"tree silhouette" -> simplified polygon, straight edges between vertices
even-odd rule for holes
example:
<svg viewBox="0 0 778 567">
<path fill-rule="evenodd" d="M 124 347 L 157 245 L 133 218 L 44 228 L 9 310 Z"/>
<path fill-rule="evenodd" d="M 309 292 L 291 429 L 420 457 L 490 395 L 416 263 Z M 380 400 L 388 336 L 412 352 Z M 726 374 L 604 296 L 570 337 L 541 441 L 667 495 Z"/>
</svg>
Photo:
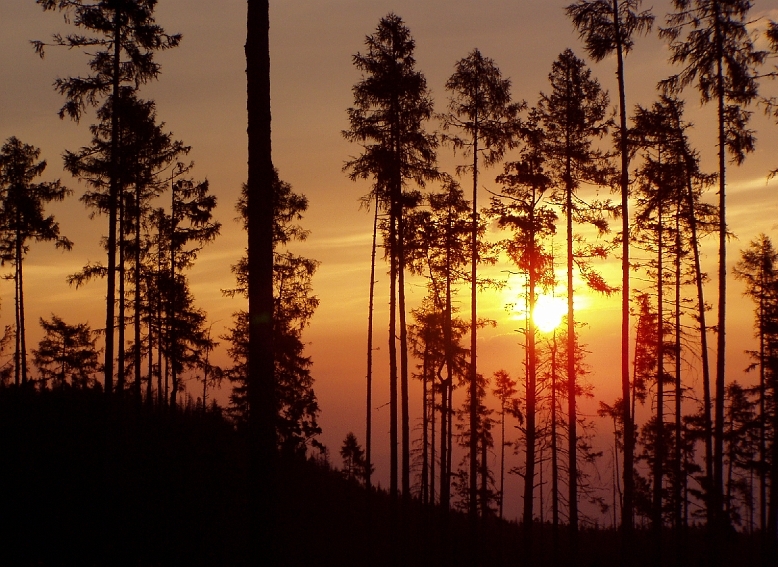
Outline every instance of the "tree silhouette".
<svg viewBox="0 0 778 567">
<path fill-rule="evenodd" d="M 274 374 L 275 392 L 274 447 L 295 455 L 304 454 L 308 445 L 316 443 L 315 438 L 321 431 L 317 421 L 319 407 L 313 388 L 313 378 L 310 371 L 312 360 L 304 354 L 305 344 L 302 340 L 302 334 L 320 301 L 312 293 L 311 280 L 318 265 L 316 261 L 283 250 L 284 246 L 294 240 L 303 241 L 309 233 L 296 223 L 309 205 L 305 196 L 293 192 L 290 185 L 280 180 L 274 172 L 274 220 L 273 224 L 274 254 L 274 278 L 273 282 L 274 302 Z M 234 364 L 224 372 L 233 385 L 231 397 L 232 411 L 241 427 L 250 424 L 251 414 L 256 411 L 248 394 L 248 370 L 249 344 L 248 313 L 239 310 L 233 317 L 234 325 L 223 338 L 231 343 L 228 352 Z M 237 280 L 236 288 L 223 291 L 227 296 L 246 295 L 248 276 L 248 265 L 245 256 L 232 268 Z M 243 196 L 236 207 L 244 224 L 248 224 L 247 193 L 244 185 Z"/>
<path fill-rule="evenodd" d="M 99 351 L 96 347 L 97 334 L 91 330 L 88 324 L 69 325 L 53 314 L 50 320 L 40 319 L 40 324 L 45 333 L 44 337 L 39 341 L 38 349 L 33 351 L 35 365 L 38 370 L 43 387 L 50 381 L 54 387 L 63 388 L 69 385 L 75 388 L 86 388 L 96 384 L 95 375 L 100 369 L 99 358 Z"/>
<path fill-rule="evenodd" d="M 474 49 L 467 57 L 457 62 L 454 73 L 447 81 L 446 88 L 451 94 L 448 106 L 449 112 L 442 116 L 444 130 L 455 129 L 461 131 L 462 135 L 444 136 L 442 140 L 451 144 L 455 150 L 463 150 L 463 155 L 472 157 L 472 164 L 457 167 L 458 173 L 470 171 L 472 175 L 473 189 L 471 231 L 471 273 L 470 277 L 471 299 L 471 320 L 470 343 L 471 361 L 469 394 L 470 404 L 470 432 L 476 432 L 478 423 L 477 408 L 477 329 L 478 325 L 477 308 L 478 223 L 478 208 L 477 193 L 480 156 L 485 167 L 500 162 L 506 150 L 516 145 L 519 126 L 518 114 L 524 103 L 511 103 L 510 80 L 504 79 L 493 60 L 482 55 L 478 49 Z M 470 441 L 469 492 L 469 510 L 471 517 L 475 517 L 477 510 L 477 441 L 474 434 Z"/>
<path fill-rule="evenodd" d="M 153 52 L 175 47 L 180 43 L 181 35 L 169 35 L 155 22 L 153 13 L 158 0 L 107 0 L 88 4 L 81 0 L 35 0 L 45 11 L 56 10 L 64 12 L 65 20 L 94 35 L 73 34 L 65 36 L 58 34 L 53 35 L 53 45 L 74 49 L 87 49 L 91 58 L 88 63 L 92 74 L 82 77 L 58 78 L 54 84 L 56 91 L 66 97 L 66 104 L 58 111 L 61 118 L 67 116 L 78 122 L 87 108 L 96 106 L 105 98 L 104 108 L 110 113 L 110 148 L 109 189 L 107 207 L 109 217 L 106 308 L 105 381 L 105 392 L 110 395 L 113 390 L 113 368 L 115 319 L 117 222 L 119 197 L 122 191 L 119 167 L 120 158 L 119 151 L 120 116 L 122 112 L 122 84 L 136 88 L 158 77 L 161 68 L 153 60 Z M 46 43 L 38 40 L 32 42 L 36 51 L 43 58 Z"/>
<path fill-rule="evenodd" d="M 755 333 L 758 340 L 758 350 L 750 353 L 755 362 L 749 369 L 757 368 L 759 372 L 758 397 L 758 463 L 757 471 L 759 479 L 759 523 L 761 530 L 767 530 L 767 466 L 768 394 L 768 384 L 772 369 L 772 357 L 771 343 L 774 326 L 774 318 L 778 304 L 778 273 L 775 268 L 778 263 L 778 253 L 773 246 L 770 237 L 762 234 L 750 242 L 749 247 L 741 251 L 741 258 L 733 269 L 735 277 L 744 281 L 746 288 L 745 293 L 755 304 Z"/>
<path fill-rule="evenodd" d="M 749 0 L 673 0 L 676 12 L 668 15 L 666 21 L 667 27 L 660 29 L 660 35 L 670 41 L 671 62 L 684 66 L 681 72 L 661 82 L 662 88 L 671 93 L 676 93 L 694 83 L 704 103 L 714 101 L 717 105 L 719 201 L 719 248 L 717 350 L 715 397 L 715 428 L 713 474 L 712 508 L 716 522 L 723 522 L 723 445 L 725 378 L 726 314 L 726 240 L 727 236 L 726 215 L 726 156 L 728 151 L 732 161 L 739 165 L 754 148 L 755 139 L 751 130 L 747 128 L 750 113 L 744 109 L 757 95 L 756 67 L 765 59 L 766 53 L 755 49 L 747 28 L 747 15 L 753 3 Z"/>
<path fill-rule="evenodd" d="M 61 201 L 73 192 L 58 181 L 38 183 L 32 182 L 42 174 L 47 165 L 45 161 L 38 161 L 40 150 L 31 145 L 25 144 L 15 137 L 10 137 L 0 149 L 0 228 L 0 263 L 10 262 L 14 265 L 15 303 L 15 332 L 16 346 L 14 356 L 14 373 L 16 385 L 24 384 L 28 381 L 27 365 L 23 276 L 23 260 L 29 248 L 29 241 L 55 241 L 55 247 L 67 250 L 72 248 L 72 242 L 60 234 L 59 225 L 52 216 L 45 216 L 44 205 L 53 201 Z"/>
<path fill-rule="evenodd" d="M 374 34 L 365 37 L 366 53 L 353 55 L 353 65 L 366 74 L 353 88 L 354 106 L 348 110 L 350 128 L 342 133 L 347 140 L 363 145 L 363 155 L 348 160 L 344 167 L 352 180 L 373 178 L 375 191 L 389 208 L 388 249 L 390 264 L 390 312 L 389 335 L 390 383 L 390 492 L 395 499 L 398 492 L 397 464 L 397 363 L 396 342 L 398 309 L 400 320 L 400 378 L 402 422 L 402 490 L 404 499 L 410 498 L 410 448 L 408 398 L 408 363 L 404 275 L 405 271 L 404 210 L 416 200 L 403 190 L 411 180 L 421 186 L 438 175 L 435 166 L 437 139 L 424 131 L 424 123 L 432 117 L 432 101 L 423 75 L 415 69 L 414 42 L 407 27 L 399 16 L 391 13 L 380 20 Z"/>
<path fill-rule="evenodd" d="M 566 219 L 567 259 L 567 352 L 576 352 L 575 325 L 573 306 L 574 245 L 573 228 L 574 220 L 591 222 L 601 231 L 607 230 L 607 226 L 599 211 L 588 207 L 574 196 L 581 183 L 605 184 L 609 171 L 604 166 L 604 155 L 593 147 L 593 141 L 607 134 L 608 122 L 606 118 L 608 98 L 583 62 L 568 48 L 553 64 L 549 79 L 552 89 L 550 95 L 542 94 L 538 106 L 539 122 L 544 132 L 543 147 L 549 171 L 554 173 L 552 180 L 554 189 L 559 191 Z M 568 462 L 571 545 L 574 555 L 577 543 L 578 519 L 578 490 L 576 412 L 576 374 L 575 357 L 571 356 L 567 359 L 569 448 Z M 604 292 L 612 291 L 594 271 L 583 271 L 583 275 L 589 285 Z M 595 246 L 586 255 L 603 255 L 604 249 Z"/>
<path fill-rule="evenodd" d="M 624 59 L 634 46 L 633 35 L 650 32 L 655 17 L 648 11 L 638 12 L 642 0 L 581 0 L 568 6 L 566 11 L 585 43 L 588 54 L 596 61 L 601 61 L 615 52 L 617 65 L 617 78 L 619 90 L 619 149 L 621 156 L 621 173 L 620 178 L 622 229 L 622 316 L 621 370 L 622 399 L 629 400 L 629 306 L 630 291 L 629 270 L 629 152 L 628 147 L 626 91 L 624 73 Z M 621 551 L 628 557 L 632 527 L 632 503 L 633 497 L 632 476 L 634 415 L 629 415 L 630 405 L 625 403 L 622 407 L 625 413 L 622 422 L 625 428 L 624 467 L 624 498 L 622 504 L 622 527 L 625 536 Z"/>
<path fill-rule="evenodd" d="M 492 199 L 491 213 L 496 217 L 499 226 L 513 230 L 513 237 L 502 243 L 507 255 L 520 271 L 527 275 L 526 316 L 526 330 L 525 334 L 527 375 L 525 408 L 526 454 L 524 474 L 524 501 L 523 520 L 527 549 L 531 549 L 534 501 L 537 434 L 536 418 L 538 357 L 536 347 L 536 327 L 534 317 L 539 287 L 547 287 L 553 280 L 551 258 L 545 251 L 543 241 L 554 234 L 557 215 L 548 202 L 552 181 L 545 171 L 542 142 L 543 132 L 536 124 L 537 112 L 533 111 L 525 133 L 526 146 L 519 161 L 506 164 L 504 171 L 496 180 L 503 185 L 500 194 Z"/>
</svg>

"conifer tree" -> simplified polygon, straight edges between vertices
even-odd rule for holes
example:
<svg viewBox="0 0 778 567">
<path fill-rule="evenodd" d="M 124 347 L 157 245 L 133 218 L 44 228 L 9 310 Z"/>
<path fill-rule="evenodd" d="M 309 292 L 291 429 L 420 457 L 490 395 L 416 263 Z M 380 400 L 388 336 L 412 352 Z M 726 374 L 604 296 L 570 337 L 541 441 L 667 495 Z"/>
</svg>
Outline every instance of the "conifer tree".
<svg viewBox="0 0 778 567">
<path fill-rule="evenodd" d="M 741 251 L 741 258 L 734 268 L 735 277 L 744 281 L 746 287 L 745 294 L 755 303 L 755 332 L 758 343 L 758 349 L 750 352 L 754 364 L 748 369 L 757 369 L 759 373 L 759 381 L 757 389 L 758 411 L 758 461 L 757 470 L 759 481 L 759 524 L 761 530 L 767 530 L 767 500 L 768 472 L 767 435 L 770 426 L 768 411 L 769 384 L 772 371 L 772 358 L 771 342 L 773 338 L 776 309 L 778 305 L 778 253 L 773 246 L 770 237 L 761 233 L 757 238 L 751 241 L 748 248 Z"/>
<path fill-rule="evenodd" d="M 601 233 L 608 229 L 601 208 L 589 206 L 575 196 L 582 182 L 605 185 L 610 174 L 603 153 L 593 147 L 593 142 L 606 134 L 608 129 L 607 110 L 609 102 L 608 97 L 585 64 L 568 49 L 560 55 L 553 64 L 549 79 L 552 91 L 547 95 L 542 93 L 538 108 L 539 123 L 544 133 L 543 145 L 549 172 L 553 172 L 552 185 L 559 195 L 566 219 L 567 262 L 567 352 L 576 352 L 575 322 L 573 308 L 573 290 L 574 256 L 582 251 L 574 250 L 573 225 L 576 220 L 592 223 Z M 569 448 L 568 462 L 571 545 L 574 554 L 577 544 L 578 516 L 578 498 L 576 390 L 576 372 L 575 357 L 571 356 L 567 358 Z M 585 270 L 581 274 L 592 288 L 608 293 L 613 291 L 595 271 Z M 589 256 L 603 256 L 607 251 L 599 246 L 593 246 L 585 254 Z"/>
<path fill-rule="evenodd" d="M 723 522 L 723 439 L 725 384 L 726 310 L 726 242 L 727 236 L 726 213 L 726 165 L 728 152 L 732 162 L 739 165 L 754 148 L 755 139 L 747 124 L 751 113 L 744 108 L 757 97 L 756 67 L 764 61 L 767 53 L 756 50 L 747 27 L 749 12 L 752 6 L 751 0 L 673 0 L 675 12 L 668 15 L 666 21 L 667 27 L 660 29 L 660 35 L 670 41 L 671 61 L 683 66 L 683 70 L 660 83 L 669 93 L 677 93 L 690 85 L 695 85 L 703 103 L 714 102 L 716 106 L 717 126 L 719 201 L 719 248 L 717 346 L 715 394 L 715 411 L 712 508 L 717 523 Z"/>
<path fill-rule="evenodd" d="M 52 216 L 45 216 L 44 207 L 49 202 L 62 200 L 73 192 L 58 181 L 34 183 L 34 180 L 42 174 L 46 167 L 46 161 L 38 161 L 40 150 L 11 136 L 0 149 L 0 263 L 10 262 L 14 265 L 15 303 L 15 336 L 14 373 L 16 385 L 26 384 L 28 379 L 27 364 L 23 267 L 24 258 L 29 248 L 29 241 L 54 241 L 57 248 L 69 250 L 73 247 L 71 241 L 60 234 L 59 225 Z"/>
<path fill-rule="evenodd" d="M 101 100 L 110 105 L 110 150 L 109 189 L 107 207 L 109 217 L 106 308 L 105 389 L 109 396 L 113 390 L 113 375 L 116 281 L 116 259 L 118 203 L 121 192 L 119 138 L 122 92 L 123 85 L 135 88 L 158 77 L 161 68 L 153 60 L 153 52 L 175 47 L 180 43 L 181 35 L 169 35 L 154 21 L 154 10 L 158 0 L 104 0 L 94 3 L 77 0 L 35 0 L 45 11 L 58 10 L 64 13 L 66 21 L 93 35 L 74 34 L 63 36 L 57 33 L 53 37 L 53 45 L 76 49 L 86 49 L 91 58 L 88 64 L 92 74 L 82 77 L 58 78 L 54 84 L 56 91 L 65 96 L 66 102 L 59 112 L 61 118 L 67 116 L 79 122 L 88 107 L 99 105 Z M 43 57 L 46 43 L 38 40 L 32 42 L 36 51 Z"/>
<path fill-rule="evenodd" d="M 397 318 L 399 310 L 400 359 L 400 389 L 402 416 L 402 489 L 404 498 L 410 498 L 410 437 L 408 405 L 408 362 L 404 280 L 405 266 L 405 208 L 415 200 L 408 199 L 407 186 L 410 181 L 422 186 L 426 181 L 438 177 L 435 164 L 437 141 L 435 136 L 424 131 L 424 123 L 432 117 L 432 101 L 423 74 L 416 70 L 414 57 L 415 43 L 407 27 L 399 16 L 390 13 L 380 21 L 374 33 L 366 38 L 366 53 L 353 55 L 353 64 L 366 75 L 353 88 L 354 106 L 348 110 L 350 129 L 343 132 L 345 139 L 363 145 L 363 155 L 350 159 L 344 166 L 351 179 L 374 179 L 374 191 L 382 195 L 381 200 L 389 209 L 388 245 L 390 265 L 390 312 L 389 335 L 390 383 L 390 491 L 393 499 L 398 495 L 397 460 L 398 431 L 397 424 Z"/>
<path fill-rule="evenodd" d="M 536 328 L 534 316 L 539 288 L 544 287 L 554 278 L 549 276 L 551 261 L 550 255 L 545 251 L 544 240 L 554 234 L 557 216 L 549 201 L 552 180 L 545 170 L 542 141 L 544 135 L 536 122 L 537 112 L 533 111 L 524 136 L 526 144 L 519 161 L 509 163 L 505 165 L 504 173 L 496 179 L 502 186 L 500 194 L 492 199 L 491 214 L 495 216 L 499 226 L 513 230 L 513 237 L 502 242 L 507 255 L 520 271 L 527 275 L 527 323 L 525 333 L 527 378 L 525 408 L 526 454 L 524 474 L 524 499 L 523 524 L 527 549 L 531 550 L 535 486 L 536 450 L 538 431 L 536 424 L 538 389 L 538 358 L 536 346 Z"/>
<path fill-rule="evenodd" d="M 44 389 L 49 381 L 53 387 L 62 388 L 69 386 L 76 388 L 86 388 L 95 384 L 95 374 L 100 370 L 99 351 L 95 344 L 97 340 L 97 333 L 91 330 L 88 324 L 69 325 L 53 314 L 50 320 L 40 318 L 40 324 L 45 333 L 38 346 L 33 352 L 35 365 L 38 370 Z"/>
<path fill-rule="evenodd" d="M 319 263 L 314 260 L 303 258 L 283 249 L 289 242 L 306 240 L 308 233 L 297 222 L 309 205 L 306 197 L 294 192 L 289 184 L 280 180 L 275 171 L 273 195 L 275 200 L 273 229 L 274 249 L 274 357 L 274 374 L 275 392 L 274 447 L 288 454 L 303 455 L 309 445 L 317 443 L 315 438 L 321 431 L 317 421 L 319 410 L 311 373 L 312 359 L 304 354 L 305 344 L 301 337 L 319 303 L 318 298 L 312 294 L 311 280 Z M 242 310 L 234 314 L 232 327 L 223 338 L 231 344 L 227 351 L 234 365 L 225 370 L 225 375 L 234 384 L 231 396 L 231 412 L 241 428 L 249 425 L 254 407 L 248 393 L 249 328 L 247 312 Z M 246 295 L 248 276 L 248 265 L 245 256 L 232 269 L 237 281 L 236 288 L 222 291 L 227 296 Z M 242 222 L 248 223 L 246 186 L 237 207 Z"/>
<path fill-rule="evenodd" d="M 629 400 L 629 299 L 630 295 L 629 272 L 629 158 L 627 128 L 627 109 L 624 70 L 624 59 L 634 46 L 633 35 L 650 32 L 655 17 L 648 11 L 638 12 L 642 0 L 580 0 L 565 9 L 585 43 L 587 52 L 598 63 L 615 52 L 617 67 L 616 71 L 619 90 L 619 134 L 618 138 L 621 161 L 620 187 L 621 193 L 622 239 L 622 318 L 621 369 L 622 399 Z M 632 525 L 632 503 L 633 499 L 632 476 L 634 416 L 628 414 L 630 406 L 625 403 L 623 409 L 625 413 L 622 422 L 625 428 L 624 467 L 624 494 L 622 514 L 622 527 L 625 537 L 622 546 L 623 553 L 628 554 Z"/>
<path fill-rule="evenodd" d="M 461 131 L 460 135 L 444 136 L 443 140 L 451 144 L 455 150 L 463 150 L 464 157 L 471 156 L 472 164 L 457 167 L 458 173 L 471 171 L 473 186 L 471 230 L 471 328 L 470 409 L 470 432 L 477 431 L 477 307 L 478 223 L 478 191 L 479 157 L 484 167 L 499 163 L 507 149 L 515 146 L 520 124 L 517 116 L 524 103 L 512 103 L 510 92 L 511 81 L 504 78 L 492 59 L 483 56 L 478 49 L 474 49 L 467 57 L 457 62 L 455 72 L 447 81 L 446 88 L 451 94 L 449 102 L 449 112 L 442 117 L 444 130 L 455 129 Z M 477 507 L 477 494 L 476 475 L 477 469 L 476 438 L 470 440 L 470 487 L 469 510 L 471 516 L 475 516 Z"/>
</svg>

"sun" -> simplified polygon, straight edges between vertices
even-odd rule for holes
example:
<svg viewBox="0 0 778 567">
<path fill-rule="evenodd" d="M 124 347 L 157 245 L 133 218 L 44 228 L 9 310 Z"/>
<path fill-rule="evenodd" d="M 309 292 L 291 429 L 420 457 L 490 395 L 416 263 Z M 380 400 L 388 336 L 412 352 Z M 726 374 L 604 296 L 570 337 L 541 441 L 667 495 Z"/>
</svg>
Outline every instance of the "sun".
<svg viewBox="0 0 778 567">
<path fill-rule="evenodd" d="M 538 329 L 542 332 L 550 332 L 557 328 L 561 323 L 563 318 L 567 311 L 567 306 L 566 302 L 563 298 L 545 295 L 540 295 L 537 299 L 533 314 L 533 320 Z"/>
</svg>

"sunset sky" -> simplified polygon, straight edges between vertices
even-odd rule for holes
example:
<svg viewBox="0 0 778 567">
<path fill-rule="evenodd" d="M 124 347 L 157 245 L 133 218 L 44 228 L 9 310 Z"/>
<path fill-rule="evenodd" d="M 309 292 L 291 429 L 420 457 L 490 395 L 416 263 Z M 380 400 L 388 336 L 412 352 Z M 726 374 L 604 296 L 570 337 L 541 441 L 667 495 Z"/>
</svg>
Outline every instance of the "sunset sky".
<svg viewBox="0 0 778 567">
<path fill-rule="evenodd" d="M 569 46 L 583 59 L 586 55 L 563 10 L 568 0 L 271 0 L 273 160 L 282 178 L 311 202 L 302 224 L 312 232 L 308 242 L 294 245 L 291 250 L 322 262 L 313 284 L 321 304 L 305 336 L 314 364 L 315 389 L 321 405 L 322 439 L 339 465 L 338 449 L 349 429 L 363 442 L 366 331 L 372 215 L 359 208 L 358 199 L 369 191 L 369 182 L 351 183 L 342 171 L 344 161 L 361 149 L 345 141 L 340 132 L 348 127 L 346 109 L 353 104 L 352 86 L 361 78 L 350 61 L 383 16 L 392 11 L 403 18 L 415 39 L 417 68 L 425 74 L 438 111 L 444 111 L 447 95 L 444 85 L 456 62 L 477 47 L 513 80 L 513 98 L 535 104 L 540 91 L 548 89 L 547 75 L 556 56 Z M 235 219 L 234 205 L 246 176 L 245 0 L 159 0 L 156 21 L 170 33 L 183 33 L 181 47 L 155 56 L 162 67 L 160 80 L 141 89 L 141 97 L 156 100 L 159 118 L 176 137 L 191 146 L 195 178 L 208 178 L 220 202 L 215 214 L 223 224 L 221 237 L 204 251 L 190 275 L 194 296 L 220 335 L 242 300 L 222 298 L 220 290 L 233 284 L 230 268 L 242 254 L 246 238 Z M 50 165 L 43 179 L 61 178 L 76 194 L 66 202 L 49 208 L 75 246 L 69 254 L 54 250 L 50 243 L 34 244 L 25 262 L 28 344 L 35 347 L 41 334 L 36 320 L 54 313 L 71 323 L 88 321 L 94 329 L 104 326 L 104 282 L 96 282 L 76 291 L 64 281 L 88 261 L 105 260 L 98 239 L 107 232 L 106 218 L 89 219 L 89 213 L 77 199 L 85 188 L 61 169 L 61 153 L 88 144 L 92 113 L 79 124 L 56 117 L 63 100 L 51 87 L 55 78 L 87 73 L 86 55 L 50 47 L 43 61 L 36 56 L 28 40 L 48 40 L 53 32 L 73 32 L 58 13 L 44 13 L 32 0 L 4 0 L 0 8 L 0 139 L 12 136 L 39 147 Z M 752 125 L 757 131 L 757 149 L 741 167 L 729 169 L 729 228 L 736 236 L 728 250 L 731 264 L 739 259 L 739 250 L 761 231 L 775 237 L 778 224 L 778 180 L 767 181 L 767 172 L 778 167 L 778 128 L 756 108 Z M 577 308 L 588 327 L 582 331 L 596 399 L 612 403 L 619 390 L 620 297 L 605 299 L 582 292 Z M 498 320 L 498 326 L 480 333 L 478 371 L 488 376 L 502 367 L 516 377 L 522 373 L 517 320 L 505 309 L 519 289 L 482 294 L 480 314 Z M 379 481 L 387 485 L 388 387 L 386 377 L 388 279 L 383 262 L 378 268 L 376 331 L 376 462 Z M 628 106 L 649 105 L 656 99 L 655 83 L 676 71 L 667 63 L 668 50 L 655 34 L 639 40 L 626 62 Z M 732 279 L 729 293 L 728 378 L 741 380 L 747 361 L 743 351 L 752 347 L 752 305 L 742 297 L 742 286 Z M 691 139 L 702 155 L 705 171 L 716 168 L 715 107 L 701 107 L 696 91 L 686 91 L 687 119 L 695 124 Z M 590 65 L 616 104 L 615 60 Z M 12 323 L 12 283 L 0 282 L 0 324 Z M 756 0 L 753 19 L 778 19 L 778 0 Z M 717 245 L 713 237 L 703 245 L 705 268 L 715 280 Z M 620 285 L 620 262 L 613 260 L 600 265 L 610 283 Z M 440 168 L 452 173 L 458 161 L 448 148 L 440 148 Z M 416 306 L 425 293 L 421 280 L 409 284 L 409 307 Z M 661 26 L 671 1 L 648 2 Z M 482 175 L 481 203 L 500 170 L 496 168 Z M 761 93 L 778 96 L 778 83 L 765 82 Z M 420 394 L 412 395 L 413 417 L 419 417 Z M 707 301 L 715 306 L 715 287 L 709 284 Z M 227 364 L 224 340 L 216 362 Z M 595 413 L 595 403 L 584 403 L 583 412 Z M 495 269 L 498 276 L 511 268 L 506 262 Z M 696 377 L 695 360 L 689 359 L 690 375 Z"/>
</svg>

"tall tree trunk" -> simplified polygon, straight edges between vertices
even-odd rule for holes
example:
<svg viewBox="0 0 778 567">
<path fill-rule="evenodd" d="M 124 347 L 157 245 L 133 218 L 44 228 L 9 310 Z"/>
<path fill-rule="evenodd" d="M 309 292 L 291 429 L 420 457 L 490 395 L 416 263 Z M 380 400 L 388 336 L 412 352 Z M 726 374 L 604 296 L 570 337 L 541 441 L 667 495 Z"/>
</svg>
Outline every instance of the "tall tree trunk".
<svg viewBox="0 0 778 567">
<path fill-rule="evenodd" d="M 408 365 L 408 346 L 406 316 L 405 285 L 405 225 L 402 205 L 400 205 L 398 220 L 398 257 L 399 263 L 398 270 L 400 341 L 400 380 L 401 414 L 401 447 L 402 459 L 401 474 L 402 496 L 403 502 L 407 504 L 410 500 L 410 431 Z"/>
<path fill-rule="evenodd" d="M 115 308 L 116 276 L 117 202 L 120 188 L 118 152 L 120 98 L 120 61 L 122 34 L 121 11 L 117 3 L 114 14 L 113 29 L 113 40 L 114 52 L 112 64 L 112 104 L 111 127 L 110 183 L 108 204 L 109 214 L 109 227 L 107 245 L 108 250 L 107 271 L 106 319 L 104 377 L 105 393 L 110 396 L 113 392 Z"/>
<path fill-rule="evenodd" d="M 506 400 L 502 396 L 501 401 L 500 416 L 501 414 L 501 428 L 500 473 L 499 518 L 503 519 L 504 503 L 504 481 L 505 459 L 505 428 L 506 406 Z"/>
<path fill-rule="evenodd" d="M 430 372 L 429 367 L 428 354 L 429 348 L 425 342 L 425 351 L 423 355 L 422 370 L 422 460 L 421 483 L 420 490 L 421 502 L 425 505 L 429 505 L 429 470 L 428 463 L 429 455 L 428 451 L 429 437 L 429 376 Z"/>
<path fill-rule="evenodd" d="M 571 159 L 568 152 L 565 175 L 567 180 L 565 210 L 566 214 L 567 246 L 567 301 L 568 305 L 567 324 L 567 355 L 568 437 L 568 468 L 570 548 L 572 558 L 576 557 L 577 553 L 578 526 L 577 477 L 577 434 L 576 399 L 576 353 L 577 349 L 575 331 L 573 273 L 574 266 L 573 257 L 572 179 Z"/>
<path fill-rule="evenodd" d="M 141 312 L 142 308 L 141 289 L 141 215 L 142 217 L 140 187 L 136 185 L 135 200 L 135 236 L 134 263 L 134 347 L 133 353 L 134 357 L 135 380 L 134 385 L 135 395 L 137 403 L 140 404 L 142 400 L 141 348 Z M 149 358 L 151 358 L 150 351 L 149 349 Z"/>
<path fill-rule="evenodd" d="M 275 202 L 273 184 L 274 177 L 271 148 L 270 61 L 269 30 L 269 0 L 248 0 L 246 53 L 247 67 L 248 153 L 248 262 L 249 330 L 248 385 L 250 448 L 250 466 L 249 499 L 252 511 L 250 540 L 252 562 L 256 564 L 274 564 L 275 556 L 273 546 L 276 521 L 274 500 L 277 451 L 276 446 L 276 414 L 273 333 L 274 308 L 273 287 L 273 219 Z"/>
<path fill-rule="evenodd" d="M 688 220 L 691 232 L 691 246 L 693 255 L 695 284 L 697 289 L 697 318 L 699 322 L 701 358 L 703 385 L 703 411 L 705 455 L 705 485 L 707 521 L 709 525 L 713 522 L 711 495 L 713 468 L 713 431 L 711 411 L 712 407 L 710 381 L 710 368 L 708 352 L 706 314 L 698 232 L 695 211 L 695 201 L 692 180 L 687 168 L 686 182 L 687 198 L 687 205 L 689 209 L 689 216 Z M 685 156 L 687 162 L 693 158 L 690 156 Z"/>
<path fill-rule="evenodd" d="M 726 278 L 727 274 L 726 259 L 726 201 L 725 197 L 726 177 L 725 97 L 723 67 L 723 33 L 720 28 L 719 3 L 715 1 L 715 30 L 717 75 L 716 82 L 718 119 L 719 203 L 719 258 L 718 291 L 717 357 L 715 399 L 714 472 L 714 490 L 713 499 L 717 523 L 721 528 L 727 520 L 723 516 L 723 441 L 724 419 L 726 323 Z"/>
<path fill-rule="evenodd" d="M 20 298 L 19 284 L 20 280 L 19 274 L 20 272 L 20 261 L 21 253 L 20 238 L 17 231 L 15 247 L 14 278 L 15 293 L 14 297 L 15 333 L 14 367 L 15 383 L 17 387 L 22 384 L 21 361 L 21 335 L 20 306 L 19 302 Z"/>
<path fill-rule="evenodd" d="M 18 267 L 19 307 L 19 325 L 20 347 L 21 370 L 22 384 L 26 384 L 28 379 L 27 364 L 26 335 L 24 297 L 24 285 L 22 251 L 21 246 L 18 251 L 18 258 L 17 263 Z M 21 240 L 17 238 L 17 243 Z"/>
<path fill-rule="evenodd" d="M 119 296 L 118 300 L 119 304 L 117 356 L 117 395 L 123 398 L 125 387 L 125 333 L 126 329 L 125 318 L 126 303 L 125 298 L 125 284 L 126 276 L 125 263 L 126 241 L 125 237 L 126 217 L 126 210 L 123 190 L 118 201 L 118 237 L 119 259 L 118 264 Z"/>
<path fill-rule="evenodd" d="M 552 505 L 552 565 L 555 567 L 558 565 L 559 535 L 559 482 L 558 446 L 557 423 L 558 425 L 557 409 L 558 390 L 557 375 L 557 353 L 556 330 L 554 330 L 552 336 L 551 355 L 551 378 L 552 382 L 551 389 L 551 459 L 552 491 L 551 495 Z"/>
<path fill-rule="evenodd" d="M 682 402 L 683 396 L 681 372 L 681 279 L 682 275 L 681 270 L 682 243 L 680 218 L 681 214 L 681 204 L 679 201 L 676 205 L 675 222 L 675 330 L 675 427 L 674 476 L 673 489 L 674 521 L 676 533 L 676 541 L 680 543 L 682 526 L 682 443 Z"/>
<path fill-rule="evenodd" d="M 657 558 L 657 566 L 661 561 L 662 505 L 662 495 L 664 452 L 664 372 L 664 306 L 663 299 L 664 291 L 663 280 L 664 276 L 663 267 L 663 226 L 662 187 L 658 185 L 657 190 L 660 194 L 658 199 L 657 226 L 657 350 L 656 354 L 657 370 L 657 385 L 655 425 L 656 429 L 655 452 L 653 465 L 652 526 L 655 538 L 654 548 Z"/>
<path fill-rule="evenodd" d="M 478 401 L 477 376 L 477 289 L 476 285 L 478 253 L 478 222 L 477 199 L 478 167 L 478 153 L 479 127 L 477 109 L 474 121 L 473 148 L 473 190 L 472 213 L 471 242 L 471 333 L 469 381 L 470 406 L 469 411 L 470 434 L 469 447 L 469 514 L 472 522 L 477 515 L 477 485 L 476 481 L 477 465 L 477 438 L 476 434 L 478 417 L 477 412 Z M 476 100 L 478 94 L 476 85 Z"/>
<path fill-rule="evenodd" d="M 528 305 L 527 316 L 527 373 L 526 396 L 526 450 L 524 494 L 523 526 L 525 541 L 525 553 L 532 555 L 534 491 L 536 436 L 536 379 L 537 365 L 536 342 L 536 329 L 533 317 L 536 301 L 535 288 L 537 284 L 536 279 L 536 259 L 537 253 L 534 230 L 530 228 L 529 237 L 530 241 L 529 278 L 527 292 Z M 529 224 L 532 228 L 535 223 L 534 210 L 530 213 Z M 535 203 L 534 188 L 532 198 Z"/>
<path fill-rule="evenodd" d="M 629 318 L 630 287 L 629 236 L 629 164 L 627 114 L 624 71 L 623 39 L 621 33 L 621 21 L 619 15 L 618 0 L 613 0 L 613 22 L 616 35 L 617 75 L 619 94 L 619 113 L 621 172 L 620 181 L 621 189 L 622 239 L 622 264 L 621 373 L 622 397 L 623 401 L 622 418 L 624 430 L 623 475 L 624 493 L 621 524 L 622 534 L 622 557 L 626 562 L 630 556 L 633 521 L 634 482 L 633 478 L 634 458 L 634 417 L 630 410 L 629 344 L 630 323 Z"/>
<path fill-rule="evenodd" d="M 372 482 L 371 478 L 372 448 L 372 386 L 373 324 L 374 302 L 376 247 L 377 228 L 379 201 L 378 195 L 376 193 L 371 254 L 371 266 L 369 292 L 369 303 L 368 326 L 367 349 L 366 408 L 366 445 L 365 456 L 366 462 L 365 479 L 366 487 L 369 497 L 371 490 Z"/>
<path fill-rule="evenodd" d="M 396 222 L 397 205 L 392 203 L 392 210 L 390 222 L 390 302 L 389 335 L 390 393 L 390 498 L 395 504 L 398 494 L 398 388 L 397 349 L 396 341 L 397 337 L 397 281 L 398 265 L 396 250 L 397 231 Z"/>
</svg>

